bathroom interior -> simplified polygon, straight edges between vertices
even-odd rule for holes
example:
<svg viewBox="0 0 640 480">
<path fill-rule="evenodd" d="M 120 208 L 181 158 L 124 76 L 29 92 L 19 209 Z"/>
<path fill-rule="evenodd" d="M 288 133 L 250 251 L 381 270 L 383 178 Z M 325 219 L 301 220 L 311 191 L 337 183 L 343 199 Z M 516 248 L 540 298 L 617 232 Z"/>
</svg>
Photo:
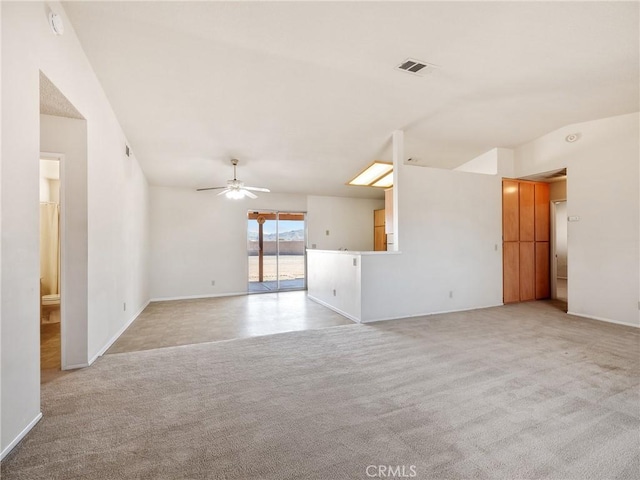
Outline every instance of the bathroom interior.
<svg viewBox="0 0 640 480">
<path fill-rule="evenodd" d="M 40 314 L 41 336 L 41 370 L 61 370 L 61 311 L 60 288 L 61 284 L 60 259 L 61 252 L 60 239 L 60 165 L 58 160 L 40 159 Z"/>
</svg>

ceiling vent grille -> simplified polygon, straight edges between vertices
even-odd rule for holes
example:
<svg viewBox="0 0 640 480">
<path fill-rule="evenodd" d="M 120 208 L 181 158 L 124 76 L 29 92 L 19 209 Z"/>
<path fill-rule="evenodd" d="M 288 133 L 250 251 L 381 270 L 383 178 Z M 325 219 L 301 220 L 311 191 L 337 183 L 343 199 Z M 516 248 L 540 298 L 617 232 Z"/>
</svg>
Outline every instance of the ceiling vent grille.
<svg viewBox="0 0 640 480">
<path fill-rule="evenodd" d="M 435 65 L 430 64 L 426 62 L 421 61 L 409 58 L 404 61 L 404 62 L 397 66 L 397 69 L 409 73 L 420 76 L 424 76 L 430 73 L 435 69 Z"/>
</svg>

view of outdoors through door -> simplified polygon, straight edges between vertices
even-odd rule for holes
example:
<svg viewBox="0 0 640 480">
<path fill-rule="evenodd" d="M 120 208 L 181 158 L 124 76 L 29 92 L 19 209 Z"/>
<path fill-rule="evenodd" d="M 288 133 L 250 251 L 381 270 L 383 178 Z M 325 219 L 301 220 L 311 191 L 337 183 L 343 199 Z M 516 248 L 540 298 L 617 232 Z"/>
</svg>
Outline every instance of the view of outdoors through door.
<svg viewBox="0 0 640 480">
<path fill-rule="evenodd" d="M 249 292 L 253 293 L 301 289 L 305 289 L 305 230 L 305 214 L 292 212 L 252 211 L 248 213 L 248 274 Z"/>
</svg>

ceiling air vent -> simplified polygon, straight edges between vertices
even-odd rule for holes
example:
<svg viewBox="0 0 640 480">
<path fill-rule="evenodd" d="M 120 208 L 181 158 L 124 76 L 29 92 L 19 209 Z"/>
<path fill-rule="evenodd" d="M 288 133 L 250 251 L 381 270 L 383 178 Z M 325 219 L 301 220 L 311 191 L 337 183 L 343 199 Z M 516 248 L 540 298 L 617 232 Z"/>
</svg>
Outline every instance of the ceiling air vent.
<svg viewBox="0 0 640 480">
<path fill-rule="evenodd" d="M 404 61 L 404 62 L 397 66 L 398 69 L 415 75 L 422 76 L 426 75 L 430 73 L 435 69 L 434 65 L 421 61 L 409 58 Z"/>
</svg>

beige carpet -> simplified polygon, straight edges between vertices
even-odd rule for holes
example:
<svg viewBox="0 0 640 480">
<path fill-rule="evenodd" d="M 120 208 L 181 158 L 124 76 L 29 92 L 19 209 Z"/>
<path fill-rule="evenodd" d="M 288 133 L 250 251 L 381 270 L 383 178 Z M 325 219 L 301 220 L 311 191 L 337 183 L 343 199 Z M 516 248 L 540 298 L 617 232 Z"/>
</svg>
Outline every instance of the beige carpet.
<svg viewBox="0 0 640 480">
<path fill-rule="evenodd" d="M 639 330 L 567 316 L 547 303 L 539 302 L 460 313 L 366 325 L 350 325 L 214 343 L 103 356 L 93 367 L 62 376 L 43 386 L 43 419 L 2 464 L 2 480 L 71 479 L 368 479 L 372 465 L 404 469 L 419 479 L 637 479 L 640 468 Z"/>
</svg>

